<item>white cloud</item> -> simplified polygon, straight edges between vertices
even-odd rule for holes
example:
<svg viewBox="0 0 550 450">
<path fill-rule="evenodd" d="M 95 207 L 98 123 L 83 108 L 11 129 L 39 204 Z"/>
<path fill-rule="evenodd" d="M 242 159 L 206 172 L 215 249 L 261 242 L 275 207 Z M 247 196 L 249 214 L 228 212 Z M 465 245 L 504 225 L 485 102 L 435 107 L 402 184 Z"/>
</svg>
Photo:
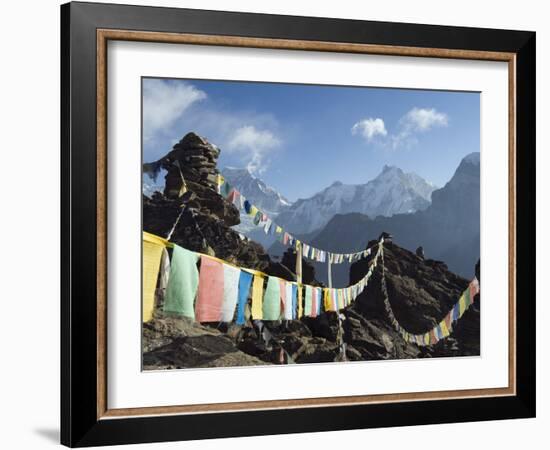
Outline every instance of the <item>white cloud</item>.
<svg viewBox="0 0 550 450">
<path fill-rule="evenodd" d="M 439 112 L 434 108 L 429 109 L 425 108 L 421 108 L 413 107 L 406 115 L 401 118 L 402 127 L 408 129 L 412 132 L 424 132 L 436 127 L 448 126 L 448 117 L 445 113 Z"/>
<path fill-rule="evenodd" d="M 365 138 L 369 142 L 377 135 L 383 136 L 387 136 L 387 131 L 385 127 L 384 121 L 380 118 L 367 118 L 355 123 L 351 129 L 353 135 L 359 134 Z"/>
<path fill-rule="evenodd" d="M 225 149 L 231 153 L 238 153 L 248 157 L 247 169 L 252 173 L 263 173 L 267 167 L 267 161 L 270 151 L 274 150 L 280 146 L 281 142 L 272 131 L 265 129 L 258 129 L 252 125 L 245 125 L 238 128 L 233 132 L 226 145 Z"/>
<path fill-rule="evenodd" d="M 422 108 L 414 107 L 399 119 L 395 132 L 389 133 L 385 126 L 384 120 L 380 118 L 369 118 L 363 119 L 354 124 L 351 130 L 353 135 L 361 135 L 367 142 L 371 142 L 378 136 L 377 142 L 384 146 L 388 146 L 394 149 L 401 147 L 410 147 L 418 142 L 417 135 L 428 131 L 434 128 L 447 126 L 449 121 L 447 114 L 438 111 L 434 108 Z"/>
<path fill-rule="evenodd" d="M 438 111 L 434 108 L 419 108 L 415 107 L 410 110 L 399 120 L 398 131 L 390 136 L 389 141 L 390 145 L 394 149 L 401 147 L 410 147 L 418 142 L 417 134 L 426 132 L 437 127 L 446 127 L 448 124 L 448 118 L 447 114 Z"/>
<path fill-rule="evenodd" d="M 145 79 L 143 85 L 143 126 L 144 138 L 147 140 L 152 138 L 154 134 L 160 131 L 167 131 L 184 113 L 193 104 L 206 98 L 206 93 L 198 89 L 191 84 L 184 82 L 170 82 L 158 79 Z"/>
</svg>

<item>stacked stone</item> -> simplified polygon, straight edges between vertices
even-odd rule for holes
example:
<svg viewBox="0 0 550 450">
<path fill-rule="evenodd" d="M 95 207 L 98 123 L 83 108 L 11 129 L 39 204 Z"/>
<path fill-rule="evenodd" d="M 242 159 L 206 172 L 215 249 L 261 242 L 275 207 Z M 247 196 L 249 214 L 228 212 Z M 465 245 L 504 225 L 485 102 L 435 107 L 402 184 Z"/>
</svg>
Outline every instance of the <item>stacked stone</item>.
<svg viewBox="0 0 550 450">
<path fill-rule="evenodd" d="M 188 133 L 173 147 L 172 151 L 162 159 L 162 167 L 167 170 L 166 183 L 164 194 L 169 198 L 173 198 L 178 196 L 180 192 L 182 184 L 182 175 L 186 182 L 192 182 L 197 183 L 215 190 L 217 185 L 217 180 L 219 173 L 216 166 L 220 151 L 217 147 L 211 144 L 206 140 L 194 133 Z"/>
</svg>

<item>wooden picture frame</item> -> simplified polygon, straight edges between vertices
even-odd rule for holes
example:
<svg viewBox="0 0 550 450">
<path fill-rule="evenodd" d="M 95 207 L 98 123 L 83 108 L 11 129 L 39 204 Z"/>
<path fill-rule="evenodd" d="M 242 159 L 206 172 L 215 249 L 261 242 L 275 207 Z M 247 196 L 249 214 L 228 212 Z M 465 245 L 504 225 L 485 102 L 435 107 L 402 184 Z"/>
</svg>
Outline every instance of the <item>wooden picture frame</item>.
<svg viewBox="0 0 550 450">
<path fill-rule="evenodd" d="M 535 417 L 535 33 L 529 32 L 240 13 L 85 3 L 71 3 L 61 6 L 61 119 L 62 226 L 61 233 L 62 286 L 61 339 L 61 442 L 69 446 L 83 446 L 336 430 L 452 422 Z M 106 181 L 107 129 L 106 105 L 107 43 L 115 40 L 351 53 L 506 61 L 509 68 L 509 256 L 509 386 L 505 388 L 266 401 L 126 409 L 109 409 L 107 404 L 106 347 L 107 337 L 106 279 L 107 269 Z"/>
</svg>

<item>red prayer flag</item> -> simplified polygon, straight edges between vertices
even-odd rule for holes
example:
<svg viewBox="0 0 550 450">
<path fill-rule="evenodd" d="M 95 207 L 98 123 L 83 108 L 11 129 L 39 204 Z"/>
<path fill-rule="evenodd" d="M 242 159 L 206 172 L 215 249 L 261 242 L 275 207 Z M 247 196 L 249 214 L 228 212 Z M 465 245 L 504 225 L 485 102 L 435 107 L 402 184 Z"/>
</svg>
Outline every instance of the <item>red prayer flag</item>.
<svg viewBox="0 0 550 450">
<path fill-rule="evenodd" d="M 452 321 L 451 312 L 449 312 L 445 318 L 445 323 L 449 332 L 451 332 L 452 326 Z"/>
<path fill-rule="evenodd" d="M 222 263 L 206 256 L 201 256 L 201 261 L 198 293 L 195 308 L 195 317 L 198 322 L 216 322 L 221 321 L 222 313 L 223 294 L 224 286 L 224 272 Z"/>
<path fill-rule="evenodd" d="M 316 288 L 312 288 L 312 301 L 311 312 L 310 317 L 315 318 L 317 313 L 317 300 L 318 302 L 317 295 L 317 290 Z"/>
</svg>

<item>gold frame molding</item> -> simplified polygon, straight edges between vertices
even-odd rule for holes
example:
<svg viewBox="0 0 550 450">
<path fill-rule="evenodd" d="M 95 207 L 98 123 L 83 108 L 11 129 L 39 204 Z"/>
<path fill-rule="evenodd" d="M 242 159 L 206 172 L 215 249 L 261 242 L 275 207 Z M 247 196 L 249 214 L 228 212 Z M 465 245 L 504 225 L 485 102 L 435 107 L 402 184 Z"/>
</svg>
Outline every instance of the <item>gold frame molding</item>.
<svg viewBox="0 0 550 450">
<path fill-rule="evenodd" d="M 98 353 L 97 368 L 97 419 L 110 419 L 133 416 L 230 412 L 234 411 L 317 407 L 430 400 L 439 400 L 482 397 L 511 396 L 516 395 L 516 233 L 516 135 L 516 57 L 515 53 L 362 44 L 239 37 L 230 36 L 169 33 L 106 29 L 97 29 L 97 235 L 97 349 Z M 131 41 L 258 48 L 387 55 L 394 56 L 424 57 L 481 60 L 507 62 L 509 77 L 509 143 L 508 147 L 509 207 L 508 241 L 509 249 L 509 298 L 508 387 L 500 388 L 438 391 L 410 393 L 255 401 L 192 405 L 156 406 L 136 408 L 109 409 L 107 403 L 107 294 L 106 290 L 107 270 L 107 185 L 107 44 L 109 40 Z"/>
</svg>

